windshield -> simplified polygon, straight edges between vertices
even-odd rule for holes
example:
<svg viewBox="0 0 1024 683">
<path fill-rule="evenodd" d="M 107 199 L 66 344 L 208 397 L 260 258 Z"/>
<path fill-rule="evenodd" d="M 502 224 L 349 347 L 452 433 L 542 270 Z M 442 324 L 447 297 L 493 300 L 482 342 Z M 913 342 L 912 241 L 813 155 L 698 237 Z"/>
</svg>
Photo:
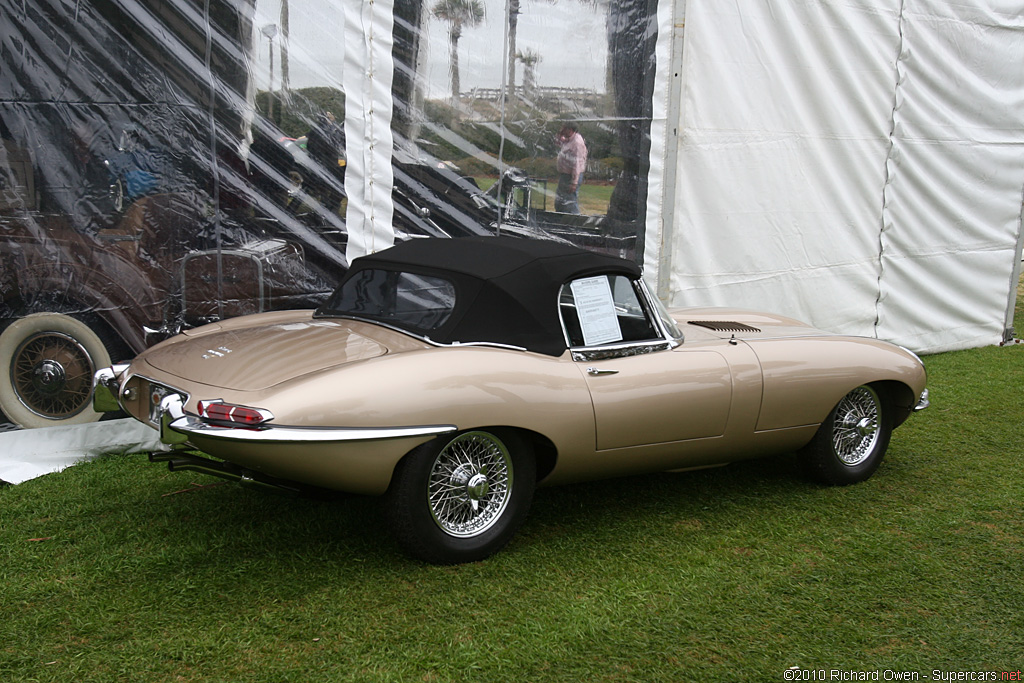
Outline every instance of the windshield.
<svg viewBox="0 0 1024 683">
<path fill-rule="evenodd" d="M 357 272 L 343 283 L 331 296 L 324 306 L 316 311 L 317 317 L 350 316 L 370 319 L 423 332 L 435 330 L 445 324 L 451 316 L 455 303 L 455 285 L 447 279 L 413 273 L 380 269 L 365 269 Z"/>
<path fill-rule="evenodd" d="M 661 336 L 643 306 L 634 283 L 630 278 L 620 275 L 600 275 L 575 280 L 563 286 L 560 295 L 560 310 L 568 344 L 572 347 L 589 347 L 624 342 L 629 343 L 657 339 Z"/>
</svg>

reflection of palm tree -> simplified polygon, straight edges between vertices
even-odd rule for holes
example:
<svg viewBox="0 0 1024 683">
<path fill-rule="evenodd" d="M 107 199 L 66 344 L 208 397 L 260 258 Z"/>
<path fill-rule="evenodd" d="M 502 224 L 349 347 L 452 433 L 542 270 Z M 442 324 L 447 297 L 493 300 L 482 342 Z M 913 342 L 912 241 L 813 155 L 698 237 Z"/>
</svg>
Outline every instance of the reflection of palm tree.
<svg viewBox="0 0 1024 683">
<path fill-rule="evenodd" d="M 484 8 L 481 0 L 439 0 L 433 7 L 431 11 L 436 18 L 449 23 L 450 57 L 450 66 L 452 97 L 452 106 L 459 106 L 460 81 L 458 53 L 458 42 L 461 37 L 463 27 L 467 25 L 472 27 L 480 24 L 484 17 Z"/>
<path fill-rule="evenodd" d="M 516 53 L 516 59 L 524 64 L 523 82 L 523 89 L 527 97 L 533 97 L 536 85 L 536 66 L 542 59 L 539 53 L 530 49 Z"/>
<path fill-rule="evenodd" d="M 517 35 L 518 17 L 521 12 L 520 7 L 520 0 L 509 0 L 508 5 L 508 50 L 509 48 L 507 91 L 510 101 L 515 95 L 516 59 L 518 55 L 516 44 L 517 44 Z"/>
<path fill-rule="evenodd" d="M 283 98 L 286 103 L 290 103 L 290 84 L 289 61 L 289 37 L 290 31 L 289 8 L 289 0 L 282 0 L 280 14 L 281 38 L 280 46 L 281 54 L 281 66 L 282 88 Z"/>
</svg>

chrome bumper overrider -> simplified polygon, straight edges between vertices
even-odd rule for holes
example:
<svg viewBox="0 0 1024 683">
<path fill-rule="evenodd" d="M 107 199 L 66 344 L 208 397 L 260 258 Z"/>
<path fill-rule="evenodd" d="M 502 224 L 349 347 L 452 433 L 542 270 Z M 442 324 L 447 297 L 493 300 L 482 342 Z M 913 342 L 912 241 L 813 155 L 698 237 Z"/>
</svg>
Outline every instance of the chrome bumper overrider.
<svg viewBox="0 0 1024 683">
<path fill-rule="evenodd" d="M 238 441 L 262 443 L 311 443 L 377 440 L 440 435 L 458 430 L 455 425 L 434 425 L 399 427 L 367 428 L 266 426 L 259 428 L 234 427 L 211 424 L 191 415 L 184 415 L 171 419 L 167 424 L 167 430 L 177 433 L 177 437 L 184 440 L 191 436 Z M 162 420 L 161 425 L 161 440 L 165 440 Z"/>
<path fill-rule="evenodd" d="M 114 412 L 121 409 L 118 399 L 121 377 L 128 368 L 128 364 L 120 364 L 101 369 L 94 374 L 93 409 L 97 412 Z"/>
<path fill-rule="evenodd" d="M 925 389 L 922 393 L 920 397 L 919 402 L 915 405 L 914 410 L 915 412 L 923 410 L 930 406 L 929 395 L 928 389 Z"/>
</svg>

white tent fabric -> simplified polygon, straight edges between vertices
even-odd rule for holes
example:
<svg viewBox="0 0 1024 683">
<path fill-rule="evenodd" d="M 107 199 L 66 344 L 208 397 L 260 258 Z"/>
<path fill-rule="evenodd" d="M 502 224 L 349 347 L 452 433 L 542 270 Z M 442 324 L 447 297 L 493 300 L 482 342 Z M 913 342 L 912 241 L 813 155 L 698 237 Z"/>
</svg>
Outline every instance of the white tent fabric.
<svg viewBox="0 0 1024 683">
<path fill-rule="evenodd" d="M 393 0 L 371 0 L 363 3 L 344 2 L 345 38 L 344 83 L 346 96 L 345 123 L 347 160 L 345 184 L 349 199 L 346 217 L 348 234 L 347 257 L 350 262 L 357 257 L 379 251 L 393 245 L 394 241 L 392 188 L 393 184 L 392 157 L 394 144 L 391 127 L 393 104 L 391 92 L 394 68 L 393 56 Z"/>
<path fill-rule="evenodd" d="M 651 143 L 646 210 L 647 215 L 643 266 L 645 275 L 660 293 L 668 288 L 669 266 L 662 268 L 661 260 L 665 252 L 665 246 L 671 239 L 672 216 L 666 220 L 666 198 L 675 189 L 678 151 L 669 129 L 669 113 L 680 96 L 681 73 L 680 67 L 685 35 L 683 17 L 684 11 L 683 0 L 659 2 L 657 17 L 658 36 L 655 49 L 656 70 L 652 99 Z"/>
<path fill-rule="evenodd" d="M 995 343 L 1001 339 L 1009 289 L 1017 287 L 1013 280 L 1024 183 L 1024 13 L 1019 3 L 1003 3 L 1001 8 L 947 2 L 916 0 L 905 9 L 893 134 L 883 214 L 883 252 L 878 334 L 913 347 L 934 350 Z M 899 291 L 923 291 L 921 296 L 899 296 Z"/>
<path fill-rule="evenodd" d="M 670 238 L 663 245 L 647 243 L 659 268 L 671 272 L 666 298 L 674 305 L 734 305 L 778 311 L 833 331 L 886 338 L 925 353 L 1002 342 L 1008 296 L 1018 248 L 1024 172 L 1024 26 L 1020 7 L 994 1 L 984 8 L 934 0 L 876 0 L 854 3 L 824 3 L 817 0 L 773 0 L 763 3 L 723 3 L 716 0 L 691 0 L 687 3 L 681 106 L 678 115 L 678 164 Z"/>
</svg>

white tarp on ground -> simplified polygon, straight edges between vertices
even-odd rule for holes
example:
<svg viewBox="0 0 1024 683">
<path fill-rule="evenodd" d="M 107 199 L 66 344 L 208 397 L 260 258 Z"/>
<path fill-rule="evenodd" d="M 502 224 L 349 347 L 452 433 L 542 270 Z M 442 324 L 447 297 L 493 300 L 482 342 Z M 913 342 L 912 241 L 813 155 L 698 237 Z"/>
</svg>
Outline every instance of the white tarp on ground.
<svg viewBox="0 0 1024 683">
<path fill-rule="evenodd" d="M 12 484 L 17 484 L 32 478 L 59 471 L 81 460 L 105 454 L 132 453 L 164 449 L 155 430 L 133 419 L 126 418 L 82 425 L 41 429 L 6 431 L 0 434 L 0 480 Z"/>
<path fill-rule="evenodd" d="M 1018 2 L 949 3 L 944 0 L 867 0 L 860 2 L 781 0 L 753 3 L 689 0 L 686 8 L 674 215 L 665 217 L 664 246 L 648 243 L 649 263 L 670 271 L 667 294 L 673 305 L 737 305 L 785 313 L 833 331 L 885 338 L 926 353 L 1002 342 L 1020 232 L 1024 168 L 1024 19 Z"/>
</svg>

